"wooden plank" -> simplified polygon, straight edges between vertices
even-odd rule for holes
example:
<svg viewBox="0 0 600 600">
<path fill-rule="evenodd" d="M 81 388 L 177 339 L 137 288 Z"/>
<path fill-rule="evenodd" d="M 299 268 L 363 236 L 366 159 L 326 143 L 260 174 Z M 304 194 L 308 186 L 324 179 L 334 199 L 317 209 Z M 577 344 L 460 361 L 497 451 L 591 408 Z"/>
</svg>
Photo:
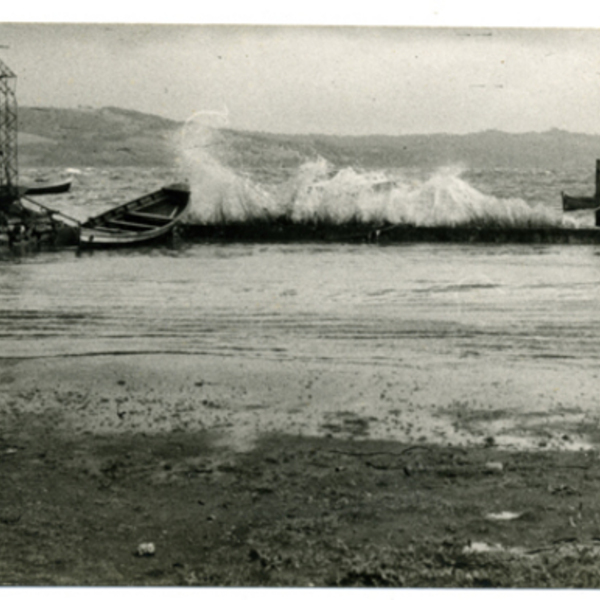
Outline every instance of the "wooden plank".
<svg viewBox="0 0 600 600">
<path fill-rule="evenodd" d="M 92 230 L 96 230 L 105 232 L 116 233 L 121 233 L 124 231 L 121 229 L 112 228 L 100 226 L 94 226 L 92 227 L 87 227 L 87 229 Z"/>
<path fill-rule="evenodd" d="M 172 217 L 170 216 L 158 214 L 149 213 L 140 211 L 131 211 L 127 214 L 143 218 L 147 218 L 154 219 L 160 221 L 170 221 Z"/>
<path fill-rule="evenodd" d="M 115 219 L 111 219 L 106 222 L 109 224 L 131 227 L 141 229 L 154 229 L 155 226 L 147 224 L 131 222 L 129 221 L 124 221 Z"/>
</svg>

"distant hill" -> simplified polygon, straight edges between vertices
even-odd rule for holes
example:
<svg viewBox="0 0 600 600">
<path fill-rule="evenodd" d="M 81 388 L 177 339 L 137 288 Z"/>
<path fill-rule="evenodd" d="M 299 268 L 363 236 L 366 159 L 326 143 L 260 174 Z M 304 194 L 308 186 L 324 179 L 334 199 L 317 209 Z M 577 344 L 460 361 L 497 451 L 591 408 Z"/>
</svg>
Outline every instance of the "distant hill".
<svg viewBox="0 0 600 600">
<path fill-rule="evenodd" d="M 423 135 L 387 136 L 376 135 L 365 136 L 285 135 L 231 131 L 226 133 L 230 143 L 242 149 L 252 146 L 256 157 L 275 153 L 277 147 L 281 158 L 293 162 L 294 155 L 321 156 L 335 165 L 350 165 L 366 167 L 435 167 L 456 164 L 461 164 L 473 169 L 508 168 L 536 168 L 549 170 L 567 168 L 594 168 L 596 158 L 600 158 L 600 136 L 571 133 L 557 129 L 541 133 L 511 134 L 493 130 L 478 133 L 461 135 L 439 134 Z M 247 165 L 252 156 L 251 152 L 241 152 Z"/>
<path fill-rule="evenodd" d="M 308 159 L 321 156 L 337 166 L 351 165 L 361 167 L 405 167 L 418 166 L 433 167 L 459 163 L 473 169 L 506 168 L 530 168 L 551 169 L 574 168 L 593 169 L 596 158 L 600 158 L 600 136 L 574 133 L 555 129 L 540 133 L 511 134 L 493 130 L 463 135 L 444 134 L 388 136 L 381 135 L 361 136 L 292 135 L 226 130 L 221 132 L 228 150 L 221 157 L 232 165 L 256 172 L 292 169 Z M 175 139 L 182 126 L 180 122 L 140 112 L 112 107 L 97 109 L 85 108 L 71 109 L 19 107 L 19 165 L 24 166 L 173 166 L 176 160 Z"/>
<path fill-rule="evenodd" d="M 96 109 L 67 109 L 20 107 L 18 114 L 19 140 L 19 165 L 24 166 L 152 166 L 171 165 L 175 159 L 173 137 L 181 125 L 175 121 L 139 112 L 111 107 Z"/>
</svg>

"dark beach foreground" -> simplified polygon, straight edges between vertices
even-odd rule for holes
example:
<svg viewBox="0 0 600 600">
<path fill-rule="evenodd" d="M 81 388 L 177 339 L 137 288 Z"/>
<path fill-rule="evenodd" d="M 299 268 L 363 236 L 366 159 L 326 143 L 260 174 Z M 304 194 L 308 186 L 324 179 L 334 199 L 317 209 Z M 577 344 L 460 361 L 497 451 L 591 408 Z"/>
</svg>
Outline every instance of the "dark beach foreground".
<svg viewBox="0 0 600 600">
<path fill-rule="evenodd" d="M 460 443 L 449 435 L 422 435 L 411 412 L 362 410 L 360 401 L 334 411 L 330 396 L 351 388 L 356 398 L 392 392 L 383 373 L 336 370 L 323 365 L 252 361 L 233 357 L 106 356 L 3 361 L 0 382 L 1 429 L 0 434 L 0 577 L 3 585 L 168 586 L 383 586 L 406 587 L 599 587 L 600 575 L 597 564 L 600 547 L 600 466 L 594 446 L 568 446 L 573 438 L 593 440 L 594 428 L 583 422 L 567 431 L 565 422 L 532 434 L 535 444 L 504 446 L 482 425 L 473 429 L 475 413 L 466 406 L 453 414 L 454 429 L 469 428 L 472 435 Z M 432 393 L 447 375 L 433 369 L 420 380 Z M 453 392 L 462 385 L 459 375 L 453 381 Z M 484 391 L 488 385 L 483 375 L 477 381 Z M 328 412 L 318 411 L 327 398 Z"/>
</svg>

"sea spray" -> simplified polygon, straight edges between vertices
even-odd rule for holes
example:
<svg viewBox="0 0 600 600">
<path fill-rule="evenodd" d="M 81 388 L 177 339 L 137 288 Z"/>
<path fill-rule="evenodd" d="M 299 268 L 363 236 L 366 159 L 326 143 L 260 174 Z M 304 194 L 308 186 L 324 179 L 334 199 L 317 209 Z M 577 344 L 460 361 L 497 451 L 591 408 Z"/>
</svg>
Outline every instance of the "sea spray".
<svg viewBox="0 0 600 600">
<path fill-rule="evenodd" d="M 278 192 L 284 200 L 287 215 L 295 222 L 323 222 L 341 224 L 353 221 L 364 222 L 381 222 L 386 220 L 386 196 L 385 189 L 390 179 L 382 172 L 357 172 L 351 166 L 338 170 L 321 158 L 315 161 L 306 163 L 299 168 L 298 172 L 288 183 L 281 185 Z"/>
<path fill-rule="evenodd" d="M 255 219 L 270 219 L 278 215 L 280 209 L 274 195 L 263 186 L 254 182 L 247 176 L 237 173 L 221 161 L 219 155 L 223 153 L 224 140 L 219 134 L 219 129 L 208 127 L 196 121 L 187 121 L 182 134 L 181 160 L 192 192 L 192 207 L 189 220 L 202 223 L 237 222 Z"/>
<path fill-rule="evenodd" d="M 189 220 L 196 223 L 240 223 L 260 220 L 266 222 L 284 219 L 296 223 L 313 223 L 342 224 L 351 223 L 409 225 L 420 227 L 457 226 L 488 228 L 577 227 L 581 224 L 575 217 L 565 218 L 550 207 L 539 204 L 533 207 L 521 198 L 501 198 L 480 192 L 464 179 L 465 167 L 443 167 L 431 173 L 418 173 L 401 169 L 367 170 L 348 166 L 339 168 L 322 158 L 307 159 L 283 183 L 268 183 L 256 181 L 251 174 L 229 166 L 232 161 L 232 149 L 218 127 L 209 127 L 203 122 L 186 123 L 182 137 L 182 160 L 192 191 L 192 208 Z"/>
<path fill-rule="evenodd" d="M 532 207 L 520 198 L 501 199 L 480 192 L 462 178 L 463 169 L 456 167 L 446 167 L 438 170 L 423 182 L 414 182 L 409 186 L 401 177 L 396 181 L 397 185 L 390 192 L 392 198 L 389 204 L 390 208 L 386 220 L 392 223 L 404 223 L 422 227 L 443 226 L 508 227 L 555 226 L 560 224 L 556 216 L 549 208 L 540 205 Z"/>
</svg>

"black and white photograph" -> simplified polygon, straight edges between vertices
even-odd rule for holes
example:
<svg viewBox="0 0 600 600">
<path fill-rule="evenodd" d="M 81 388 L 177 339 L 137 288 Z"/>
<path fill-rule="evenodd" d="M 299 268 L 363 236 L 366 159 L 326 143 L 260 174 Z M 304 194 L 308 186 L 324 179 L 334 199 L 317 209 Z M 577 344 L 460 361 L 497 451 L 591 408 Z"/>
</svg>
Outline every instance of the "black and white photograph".
<svg viewBox="0 0 600 600">
<path fill-rule="evenodd" d="M 382 587 L 403 590 L 600 588 L 600 156 L 600 28 L 586 24 L 400 23 L 247 22 L 243 15 L 227 22 L 146 22 L 142 13 L 135 21 L 4 20 L 0 26 L 0 583 L 7 588 L 254 588 L 317 589 Z"/>
</svg>

